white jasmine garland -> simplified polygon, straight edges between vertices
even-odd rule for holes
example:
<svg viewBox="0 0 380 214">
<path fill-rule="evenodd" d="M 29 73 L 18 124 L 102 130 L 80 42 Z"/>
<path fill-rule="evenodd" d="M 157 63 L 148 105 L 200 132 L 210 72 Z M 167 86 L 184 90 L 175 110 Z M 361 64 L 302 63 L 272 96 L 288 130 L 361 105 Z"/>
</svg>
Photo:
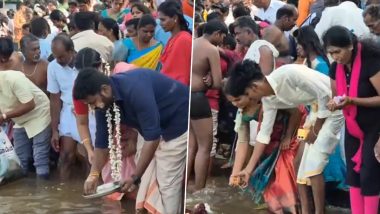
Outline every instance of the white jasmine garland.
<svg viewBox="0 0 380 214">
<path fill-rule="evenodd" d="M 114 181 L 120 181 L 121 179 L 122 155 L 120 141 L 121 141 L 120 122 L 121 121 L 120 116 L 120 110 L 116 103 L 113 103 L 113 107 L 109 107 L 107 110 L 106 115 L 107 119 L 108 135 L 108 142 L 109 154 L 111 169 L 111 177 L 112 177 Z M 114 118 L 112 118 L 111 109 L 112 108 L 114 114 Z M 115 131 L 113 128 L 113 124 L 115 124 Z M 114 141 L 114 133 L 116 138 Z"/>
</svg>

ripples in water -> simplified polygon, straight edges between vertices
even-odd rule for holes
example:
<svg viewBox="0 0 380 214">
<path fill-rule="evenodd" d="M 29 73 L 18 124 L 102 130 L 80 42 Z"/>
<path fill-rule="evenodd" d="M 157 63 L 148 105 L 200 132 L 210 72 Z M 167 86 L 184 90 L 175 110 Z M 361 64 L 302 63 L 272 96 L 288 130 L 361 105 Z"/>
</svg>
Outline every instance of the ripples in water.
<svg viewBox="0 0 380 214">
<path fill-rule="evenodd" d="M 76 213 L 87 214 L 101 213 L 108 214 L 129 213 L 133 213 L 134 209 L 134 201 L 125 202 L 110 201 L 103 199 L 95 199 L 87 200 L 82 197 L 83 181 L 79 180 L 74 180 L 62 183 L 55 179 L 47 181 L 43 180 L 37 180 L 34 178 L 22 178 L 22 179 L 0 186 L 0 213 L 10 213 L 15 214 L 22 213 L 51 214 L 49 213 L 70 214 Z"/>
<path fill-rule="evenodd" d="M 237 188 L 232 188 L 228 186 L 228 179 L 222 175 L 218 177 L 213 177 L 209 178 L 206 188 L 200 191 L 190 194 L 186 194 L 186 206 L 191 209 L 198 203 L 205 203 L 210 209 L 214 214 L 231 214 L 235 213 L 260 214 L 267 214 L 268 210 L 260 209 L 254 205 L 256 204 L 251 200 L 249 195 L 245 194 Z M 349 210 L 335 207 L 328 206 L 326 214 L 348 214 L 351 212 Z"/>
</svg>

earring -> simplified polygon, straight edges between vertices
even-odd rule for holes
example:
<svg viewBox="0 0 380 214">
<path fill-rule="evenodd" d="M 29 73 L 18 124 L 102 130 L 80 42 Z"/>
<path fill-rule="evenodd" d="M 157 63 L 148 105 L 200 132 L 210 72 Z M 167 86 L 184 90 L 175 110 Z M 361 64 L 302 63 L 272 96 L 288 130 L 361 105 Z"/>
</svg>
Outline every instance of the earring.
<svg viewBox="0 0 380 214">
<path fill-rule="evenodd" d="M 174 22 L 176 23 L 177 21 L 175 18 Z"/>
</svg>

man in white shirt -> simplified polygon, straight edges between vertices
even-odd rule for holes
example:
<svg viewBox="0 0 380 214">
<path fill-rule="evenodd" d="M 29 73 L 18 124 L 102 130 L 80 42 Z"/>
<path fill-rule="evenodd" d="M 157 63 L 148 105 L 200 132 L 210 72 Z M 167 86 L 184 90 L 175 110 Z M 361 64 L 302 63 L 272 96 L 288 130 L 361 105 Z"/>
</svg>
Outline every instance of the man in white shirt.
<svg viewBox="0 0 380 214">
<path fill-rule="evenodd" d="M 296 108 L 300 105 L 307 105 L 317 101 L 318 105 L 317 119 L 315 125 L 311 127 L 308 135 L 305 139 L 306 144 L 298 173 L 297 180 L 299 187 L 302 209 L 302 213 L 310 213 L 308 203 L 306 186 L 311 184 L 312 188 L 316 213 L 324 213 L 324 181 L 322 173 L 328 161 L 329 156 L 335 148 L 338 142 L 338 135 L 344 123 L 344 118 L 341 111 L 331 113 L 327 108 L 327 104 L 331 99 L 331 94 L 330 79 L 324 75 L 303 65 L 292 64 L 284 65 L 277 69 L 267 76 L 263 75 L 258 66 L 252 61 L 246 60 L 235 67 L 239 67 L 241 73 L 250 73 L 251 85 L 246 88 L 246 93 L 253 99 L 261 99 L 263 107 L 263 120 L 259 131 L 256 138 L 257 143 L 262 144 L 269 144 L 278 109 L 287 109 Z"/>
<path fill-rule="evenodd" d="M 55 60 L 49 63 L 47 71 L 47 76 L 48 80 L 47 89 L 50 93 L 51 112 L 52 124 L 52 145 L 54 150 L 60 153 L 60 160 L 61 164 L 60 171 L 61 178 L 67 178 L 70 174 L 70 167 L 75 163 L 76 149 L 76 142 L 80 142 L 80 139 L 73 110 L 73 103 L 72 92 L 75 80 L 77 76 L 78 72 L 73 66 L 75 55 L 74 45 L 71 39 L 67 36 L 63 34 L 60 34 L 53 39 L 52 46 L 52 50 Z"/>
<path fill-rule="evenodd" d="M 276 14 L 278 9 L 285 5 L 285 3 L 281 1 L 277 0 L 255 0 L 254 3 L 254 5 L 258 8 L 257 17 L 258 17 L 262 20 L 265 20 L 270 22 L 270 24 L 274 24 L 274 23 L 276 20 Z"/>
<path fill-rule="evenodd" d="M 336 25 L 340 25 L 347 28 L 353 32 L 356 36 L 360 37 L 364 36 L 369 35 L 370 32 L 368 28 L 365 24 L 363 20 L 363 15 L 362 17 L 363 10 L 357 7 L 357 5 L 353 1 L 355 0 L 343 0 L 338 6 L 330 7 L 326 8 L 322 13 L 321 18 L 315 28 L 315 31 L 320 39 L 321 39 L 324 33 L 331 27 Z"/>
<path fill-rule="evenodd" d="M 79 32 L 72 36 L 72 39 L 74 43 L 75 51 L 78 52 L 82 49 L 87 47 L 96 50 L 106 62 L 111 62 L 112 58 L 112 53 L 114 45 L 109 39 L 101 35 L 96 34 L 94 31 L 95 24 L 94 21 L 97 18 L 95 13 L 91 12 L 79 12 L 74 15 L 75 26 Z"/>
</svg>

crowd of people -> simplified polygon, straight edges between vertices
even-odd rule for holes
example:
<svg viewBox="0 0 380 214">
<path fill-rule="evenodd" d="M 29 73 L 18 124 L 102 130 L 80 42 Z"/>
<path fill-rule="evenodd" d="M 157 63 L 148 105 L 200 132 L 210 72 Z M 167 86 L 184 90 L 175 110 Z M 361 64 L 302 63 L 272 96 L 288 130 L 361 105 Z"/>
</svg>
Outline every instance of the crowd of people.
<svg viewBox="0 0 380 214">
<path fill-rule="evenodd" d="M 139 212 L 160 213 L 182 213 L 183 208 L 186 158 L 192 37 L 193 2 L 188 0 L 142 1 L 136 0 L 126 1 L 120 0 L 102 1 L 80 0 L 50 1 L 26 1 L 18 3 L 15 12 L 6 8 L 1 11 L 0 64 L 0 125 L 7 126 L 24 175 L 32 176 L 31 172 L 35 172 L 37 179 L 49 179 L 52 175 L 52 162 L 58 158 L 58 170 L 60 179 L 67 180 L 76 175 L 74 169 L 80 162 L 87 167 L 87 178 L 84 182 L 84 195 L 95 194 L 100 183 L 120 182 L 122 193 L 115 193 L 106 197 L 115 200 L 121 200 L 123 196 L 136 201 L 135 209 Z"/>
<path fill-rule="evenodd" d="M 325 194 L 326 182 L 333 182 L 334 187 L 349 192 L 352 214 L 375 214 L 379 211 L 380 175 L 380 119 L 380 88 L 379 47 L 379 2 L 372 0 L 365 2 L 350 0 L 314 0 L 284 1 L 274 0 L 232 1 L 204 0 L 195 3 L 193 53 L 188 162 L 188 192 L 198 191 L 206 187 L 209 169 L 216 166 L 213 162 L 218 152 L 225 153 L 224 144 L 230 144 L 232 173 L 226 185 L 242 188 L 251 195 L 256 204 L 265 205 L 270 213 L 326 213 Z"/>
</svg>

